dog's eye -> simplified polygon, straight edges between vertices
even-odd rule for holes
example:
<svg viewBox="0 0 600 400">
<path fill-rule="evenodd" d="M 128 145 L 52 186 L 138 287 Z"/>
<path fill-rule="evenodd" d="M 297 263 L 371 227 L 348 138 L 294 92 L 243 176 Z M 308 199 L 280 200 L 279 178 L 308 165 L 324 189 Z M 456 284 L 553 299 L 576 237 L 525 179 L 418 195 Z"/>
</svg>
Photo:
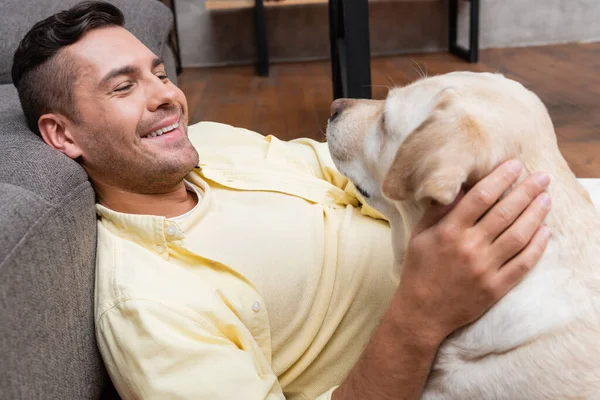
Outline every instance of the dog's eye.
<svg viewBox="0 0 600 400">
<path fill-rule="evenodd" d="M 356 183 L 355 186 L 358 192 L 366 199 L 368 199 L 370 196 L 368 192 L 358 185 Z"/>
</svg>

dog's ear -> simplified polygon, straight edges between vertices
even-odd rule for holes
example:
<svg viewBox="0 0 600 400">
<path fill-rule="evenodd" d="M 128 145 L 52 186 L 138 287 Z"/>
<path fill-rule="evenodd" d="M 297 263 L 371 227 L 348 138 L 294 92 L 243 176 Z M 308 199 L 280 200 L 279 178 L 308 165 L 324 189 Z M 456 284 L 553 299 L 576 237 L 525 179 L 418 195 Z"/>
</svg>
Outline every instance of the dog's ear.
<svg viewBox="0 0 600 400">
<path fill-rule="evenodd" d="M 452 203 L 458 194 L 463 184 L 469 180 L 476 167 L 477 152 L 481 151 L 485 138 L 481 129 L 475 118 L 467 115 L 452 104 L 457 100 L 454 93 L 447 93 L 440 96 L 436 106 L 425 121 L 405 139 L 397 151 L 395 158 L 385 177 L 382 187 L 383 194 L 391 200 L 419 200 L 430 199 L 445 205 Z"/>
</svg>

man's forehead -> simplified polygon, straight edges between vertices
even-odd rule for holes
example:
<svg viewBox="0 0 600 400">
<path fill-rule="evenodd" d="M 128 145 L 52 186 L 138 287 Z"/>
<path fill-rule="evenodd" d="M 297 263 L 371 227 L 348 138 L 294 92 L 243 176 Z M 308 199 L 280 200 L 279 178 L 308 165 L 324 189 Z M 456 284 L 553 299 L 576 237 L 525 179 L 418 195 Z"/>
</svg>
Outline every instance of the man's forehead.
<svg viewBox="0 0 600 400">
<path fill-rule="evenodd" d="M 80 68 L 88 73 L 102 76 L 113 69 L 129 65 L 136 66 L 148 63 L 156 57 L 146 46 L 127 30 L 121 27 L 108 27 L 93 30 L 87 33 L 78 41 L 69 48 L 69 52 L 73 54 Z"/>
</svg>

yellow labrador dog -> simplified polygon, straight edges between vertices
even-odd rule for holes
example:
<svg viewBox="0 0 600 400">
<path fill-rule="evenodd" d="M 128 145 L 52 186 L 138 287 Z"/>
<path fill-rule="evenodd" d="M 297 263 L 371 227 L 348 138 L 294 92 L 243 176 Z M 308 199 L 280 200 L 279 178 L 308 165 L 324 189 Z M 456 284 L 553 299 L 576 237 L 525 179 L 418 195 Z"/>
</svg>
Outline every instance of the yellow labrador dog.
<svg viewBox="0 0 600 400">
<path fill-rule="evenodd" d="M 520 84 L 497 74 L 460 72 L 422 79 L 408 86 L 391 90 L 385 101 L 337 100 L 332 106 L 333 114 L 328 126 L 327 139 L 336 166 L 351 179 L 370 204 L 381 211 L 391 222 L 393 235 L 409 238 L 412 229 L 432 200 L 449 205 L 463 187 L 470 188 L 506 159 L 521 159 L 524 167 L 519 182 L 535 171 L 546 171 L 553 179 L 548 189 L 553 203 L 552 210 L 545 222 L 552 228 L 553 236 L 541 260 L 528 276 L 479 320 L 449 337 L 440 348 L 423 399 L 468 400 L 600 399 L 600 218 L 587 192 L 574 176 L 558 149 L 553 125 L 545 107 L 539 98 Z M 404 249 L 395 249 L 397 258 L 401 259 Z"/>
</svg>

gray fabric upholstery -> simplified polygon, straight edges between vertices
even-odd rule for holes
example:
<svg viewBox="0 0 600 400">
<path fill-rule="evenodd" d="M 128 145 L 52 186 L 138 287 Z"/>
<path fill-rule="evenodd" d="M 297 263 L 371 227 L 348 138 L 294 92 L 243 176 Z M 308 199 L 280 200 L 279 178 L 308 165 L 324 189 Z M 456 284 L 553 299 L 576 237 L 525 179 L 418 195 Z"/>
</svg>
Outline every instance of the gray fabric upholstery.
<svg viewBox="0 0 600 400">
<path fill-rule="evenodd" d="M 10 72 L 12 65 L 13 55 L 20 41 L 27 31 L 37 22 L 55 13 L 67 9 L 81 0 L 2 0 L 0 8 L 0 36 L 0 83 L 12 83 Z M 172 24 L 173 16 L 169 9 L 163 4 L 156 0 L 106 0 L 121 9 L 125 16 L 126 23 L 125 27 L 135 35 L 157 55 L 162 55 Z"/>
<path fill-rule="evenodd" d="M 0 397 L 7 399 L 98 399 L 104 389 L 107 379 L 100 357 L 97 353 L 93 328 L 93 295 L 94 271 L 90 264 L 94 257 L 95 241 L 93 203 L 93 192 L 88 184 L 80 185 L 52 205 L 20 187 L 0 183 L 0 220 L 7 233 L 0 234 L 0 246 L 12 245 L 17 234 L 22 234 L 17 245 L 11 248 L 0 264 L 0 319 L 0 344 L 3 372 L 0 376 Z"/>
<path fill-rule="evenodd" d="M 3 372 L 0 376 L 0 399 L 98 399 L 107 380 L 95 343 L 93 324 L 93 303 L 95 244 L 96 232 L 95 228 L 94 193 L 85 173 L 77 163 L 51 149 L 25 127 L 23 118 L 20 113 L 16 91 L 12 85 L 0 85 L 2 104 L 0 115 L 0 354 Z"/>
<path fill-rule="evenodd" d="M 0 399 L 119 399 L 105 372 L 95 341 L 94 328 L 94 293 L 96 234 L 96 224 L 94 192 L 83 169 L 74 161 L 47 146 L 41 139 L 27 129 L 16 90 L 11 83 L 0 85 Z M 22 36 L 36 21 L 71 5 L 77 1 L 1 0 L 0 12 L 0 80 L 9 81 L 13 53 Z M 173 57 L 166 43 L 172 20 L 170 10 L 157 0 L 110 0 L 124 11 L 129 29 L 152 50 L 163 57 L 170 78 L 176 82 Z"/>
<path fill-rule="evenodd" d="M 1 110 L 0 115 L 0 157 L 2 168 L 0 168 L 0 182 L 11 184 L 33 192 L 43 200 L 52 203 L 74 188 L 79 186 L 87 181 L 87 176 L 83 170 L 77 163 L 46 145 L 39 137 L 28 130 L 19 105 L 17 92 L 13 85 L 0 85 Z"/>
</svg>

